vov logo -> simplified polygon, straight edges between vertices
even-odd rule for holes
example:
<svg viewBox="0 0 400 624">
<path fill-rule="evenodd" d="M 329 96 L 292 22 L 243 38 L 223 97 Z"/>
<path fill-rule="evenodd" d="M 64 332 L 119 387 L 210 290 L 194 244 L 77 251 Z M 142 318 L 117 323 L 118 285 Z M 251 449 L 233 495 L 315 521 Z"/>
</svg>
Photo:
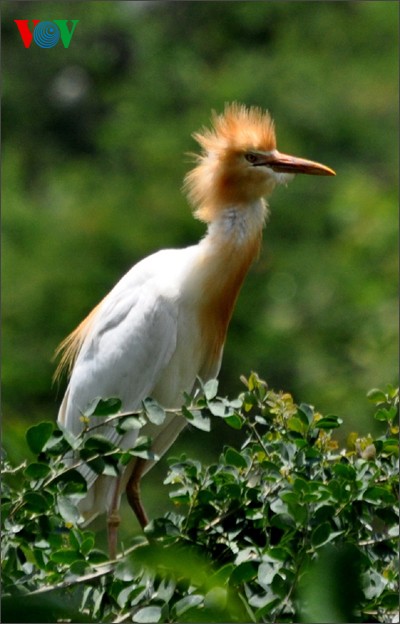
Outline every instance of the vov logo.
<svg viewBox="0 0 400 624">
<path fill-rule="evenodd" d="M 49 21 L 31 20 L 33 26 L 29 27 L 29 20 L 14 20 L 17 26 L 25 48 L 30 48 L 33 39 L 37 46 L 44 48 L 51 48 L 58 45 L 60 38 L 64 48 L 68 48 L 79 20 L 57 20 Z M 69 29 L 68 22 L 73 23 Z"/>
</svg>

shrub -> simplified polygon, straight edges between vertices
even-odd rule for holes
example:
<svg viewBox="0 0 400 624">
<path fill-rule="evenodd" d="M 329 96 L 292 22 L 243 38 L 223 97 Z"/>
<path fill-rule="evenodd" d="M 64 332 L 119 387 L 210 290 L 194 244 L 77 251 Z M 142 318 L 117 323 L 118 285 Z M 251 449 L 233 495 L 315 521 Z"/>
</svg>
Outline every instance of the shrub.
<svg viewBox="0 0 400 624">
<path fill-rule="evenodd" d="M 241 448 L 225 447 L 217 463 L 207 466 L 185 456 L 171 460 L 166 482 L 177 511 L 151 521 L 142 537 L 134 539 L 132 545 L 113 562 L 96 546 L 94 533 L 80 528 L 76 502 L 86 494 L 86 482 L 77 468 L 87 462 L 95 472 L 113 475 L 134 456 L 151 457 L 151 440 L 140 438 L 132 450 L 123 452 L 95 430 L 104 419 L 122 431 L 149 421 L 161 423 L 166 412 L 149 398 L 140 412 L 121 414 L 118 399 L 97 400 L 85 414 L 86 433 L 78 438 L 46 421 L 27 430 L 27 443 L 38 459 L 15 467 L 3 459 L 3 622 L 101 621 L 106 622 L 392 622 L 397 608 L 397 557 L 398 511 L 396 502 L 398 445 L 396 420 L 399 392 L 388 385 L 385 391 L 373 390 L 367 396 L 376 406 L 375 418 L 383 423 L 385 431 L 379 438 L 350 436 L 346 448 L 341 449 L 333 434 L 342 425 L 339 417 L 319 414 L 310 404 L 296 405 L 289 394 L 272 390 L 254 373 L 245 382 L 246 390 L 235 400 L 217 397 L 217 381 L 206 383 L 200 396 L 183 406 L 182 413 L 192 425 L 209 431 L 212 418 L 219 418 L 245 436 Z M 65 465 L 65 454 L 74 449 L 77 459 L 73 466 Z"/>
</svg>

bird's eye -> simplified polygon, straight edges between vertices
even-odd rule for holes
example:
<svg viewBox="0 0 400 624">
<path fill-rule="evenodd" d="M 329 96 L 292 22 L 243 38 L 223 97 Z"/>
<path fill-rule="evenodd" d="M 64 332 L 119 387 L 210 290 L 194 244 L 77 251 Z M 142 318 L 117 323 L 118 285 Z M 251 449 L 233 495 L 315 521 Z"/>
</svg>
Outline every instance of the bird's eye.
<svg viewBox="0 0 400 624">
<path fill-rule="evenodd" d="M 256 163 L 258 159 L 256 154 L 250 152 L 245 154 L 245 158 L 248 162 L 252 164 Z"/>
</svg>

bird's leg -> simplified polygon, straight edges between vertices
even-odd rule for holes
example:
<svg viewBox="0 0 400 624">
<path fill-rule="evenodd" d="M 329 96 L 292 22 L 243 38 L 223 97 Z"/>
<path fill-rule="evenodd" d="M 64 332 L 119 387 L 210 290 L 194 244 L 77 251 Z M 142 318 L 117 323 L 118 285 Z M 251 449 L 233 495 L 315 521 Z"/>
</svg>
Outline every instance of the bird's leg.
<svg viewBox="0 0 400 624">
<path fill-rule="evenodd" d="M 107 523 L 109 558 L 112 560 L 116 558 L 118 541 L 118 530 L 120 523 L 119 504 L 120 506 L 120 477 L 115 480 L 113 496 L 111 506 L 108 512 Z"/>
<path fill-rule="evenodd" d="M 140 487 L 140 482 L 147 460 L 138 457 L 133 470 L 126 487 L 126 492 L 128 501 L 136 516 L 143 530 L 149 521 L 141 500 Z"/>
<path fill-rule="evenodd" d="M 110 561 L 116 558 L 117 551 L 118 537 L 118 530 L 120 523 L 120 516 L 118 510 L 112 510 L 109 514 L 107 519 L 108 539 L 108 545 Z"/>
</svg>

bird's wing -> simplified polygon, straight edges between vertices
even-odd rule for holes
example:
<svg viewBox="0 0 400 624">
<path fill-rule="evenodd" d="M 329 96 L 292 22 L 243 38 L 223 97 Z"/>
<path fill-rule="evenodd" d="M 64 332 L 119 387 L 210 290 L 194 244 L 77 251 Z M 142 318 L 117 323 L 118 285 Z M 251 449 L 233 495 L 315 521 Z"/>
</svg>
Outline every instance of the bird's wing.
<svg viewBox="0 0 400 624">
<path fill-rule="evenodd" d="M 81 347 L 74 365 L 69 385 L 59 412 L 58 420 L 61 425 L 76 435 L 82 431 L 81 416 L 94 398 L 120 397 L 124 411 L 137 409 L 145 397 L 149 396 L 172 357 L 176 348 L 177 334 L 178 304 L 172 291 L 166 292 L 158 275 L 157 279 L 137 265 L 117 285 L 102 302 Z M 106 426 L 95 430 L 122 447 L 132 446 L 137 436 L 136 430 L 121 436 L 117 434 L 114 427 Z M 97 476 L 88 468 L 83 471 L 90 488 Z M 94 424 L 101 424 L 101 419 L 96 417 Z"/>
</svg>

